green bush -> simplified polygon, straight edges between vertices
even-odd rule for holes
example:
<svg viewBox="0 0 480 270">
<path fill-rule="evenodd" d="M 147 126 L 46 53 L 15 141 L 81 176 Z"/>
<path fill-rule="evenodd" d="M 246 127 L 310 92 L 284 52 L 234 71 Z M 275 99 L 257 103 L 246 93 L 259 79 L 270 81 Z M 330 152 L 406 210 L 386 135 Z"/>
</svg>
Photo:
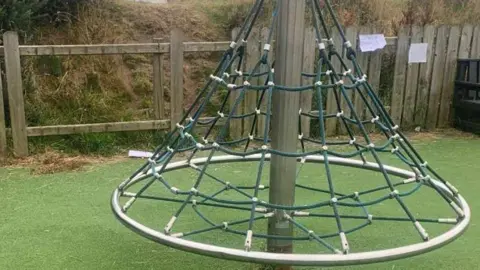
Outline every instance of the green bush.
<svg viewBox="0 0 480 270">
<path fill-rule="evenodd" d="M 12 30 L 20 32 L 24 38 L 28 39 L 34 26 L 36 27 L 43 24 L 53 24 L 57 25 L 61 23 L 69 20 L 71 16 L 75 16 L 79 6 L 96 0 L 3 0 L 4 2 L 2 6 L 0 6 L 0 34 L 6 31 Z"/>
</svg>

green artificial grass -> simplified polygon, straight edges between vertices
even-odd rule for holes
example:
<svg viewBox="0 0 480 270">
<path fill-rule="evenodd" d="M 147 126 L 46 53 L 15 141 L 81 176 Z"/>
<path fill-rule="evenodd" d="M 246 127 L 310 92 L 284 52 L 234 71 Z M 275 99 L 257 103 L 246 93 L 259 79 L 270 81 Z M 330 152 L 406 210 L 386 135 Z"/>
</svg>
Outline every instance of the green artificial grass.
<svg viewBox="0 0 480 270">
<path fill-rule="evenodd" d="M 134 233 L 119 223 L 110 210 L 110 196 L 115 187 L 144 161 L 130 160 L 111 164 L 95 165 L 82 172 L 72 172 L 47 175 L 31 175 L 28 169 L 0 168 L 0 192 L 3 204 L 0 210 L 0 269 L 197 269 L 259 269 L 259 265 L 221 260 L 192 254 L 161 246 Z M 416 141 L 414 145 L 432 166 L 459 189 L 470 205 L 473 215 L 469 229 L 461 238 L 439 250 L 416 257 L 384 263 L 336 269 L 478 269 L 480 261 L 476 256 L 480 251 L 477 241 L 480 237 L 476 209 L 480 209 L 480 201 L 476 198 L 480 185 L 477 179 L 480 157 L 480 139 L 449 138 Z M 400 229 L 396 229 L 396 223 L 392 225 L 386 223 L 365 228 L 351 236 L 352 243 L 365 249 L 392 247 L 411 242 L 415 232 L 409 223 L 399 224 Z M 161 230 L 179 205 L 139 201 L 131 209 L 131 215 Z M 408 204 L 424 217 L 436 217 L 447 210 L 436 206 L 437 199 L 433 192 L 425 191 L 425 195 L 406 200 Z M 367 182 L 375 174 L 347 168 L 335 167 L 334 172 L 337 177 L 338 189 L 352 192 L 349 187 L 356 181 Z M 219 175 L 229 176 L 241 182 L 251 178 L 255 172 L 247 169 L 248 164 L 218 165 L 213 169 Z M 194 237 L 205 242 L 240 248 L 243 244 L 243 238 L 213 232 Z M 188 207 L 178 221 L 178 229 L 205 228 L 194 218 L 196 214 Z M 305 183 L 322 176 L 321 168 L 311 166 L 306 168 L 299 181 Z M 221 210 L 206 212 L 214 220 L 233 220 L 238 212 Z M 192 174 L 179 171 L 170 173 L 170 178 L 185 184 L 184 190 L 190 184 Z M 397 206 L 390 201 L 378 206 L 378 212 L 402 215 Z M 296 250 L 306 252 L 322 252 L 314 242 L 296 244 Z M 303 191 L 297 194 L 297 203 L 309 203 L 316 194 Z M 445 225 L 424 225 L 434 234 L 446 229 Z M 333 232 L 334 220 L 325 220 L 325 233 Z M 264 243 L 258 239 L 253 241 L 256 249 L 264 248 Z M 212 193 L 218 186 L 205 185 L 203 189 Z M 360 222 L 345 221 L 345 226 L 354 226 Z M 360 214 L 359 210 L 351 210 L 351 214 Z M 298 269 L 322 269 L 318 268 L 299 267 Z M 263 221 L 256 226 L 264 226 Z M 306 226 L 312 222 L 307 220 Z M 245 229 L 243 224 L 239 229 Z"/>
</svg>

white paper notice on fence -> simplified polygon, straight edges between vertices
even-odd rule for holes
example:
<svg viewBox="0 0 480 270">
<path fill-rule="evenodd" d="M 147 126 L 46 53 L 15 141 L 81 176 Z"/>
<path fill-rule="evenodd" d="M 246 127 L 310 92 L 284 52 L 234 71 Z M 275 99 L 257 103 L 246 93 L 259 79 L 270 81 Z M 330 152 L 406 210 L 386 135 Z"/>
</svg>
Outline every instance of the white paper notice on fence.
<svg viewBox="0 0 480 270">
<path fill-rule="evenodd" d="M 385 37 L 383 34 L 373 34 L 369 35 L 359 35 L 360 48 L 362 52 L 372 52 L 381 49 L 385 48 L 387 44 Z"/>
<path fill-rule="evenodd" d="M 409 63 L 427 63 L 427 59 L 428 43 L 414 43 L 410 45 L 409 58 Z"/>
<path fill-rule="evenodd" d="M 130 156 L 128 157 L 143 158 L 149 158 L 154 154 L 150 152 L 149 152 L 133 150 L 130 150 L 128 154 Z"/>
</svg>

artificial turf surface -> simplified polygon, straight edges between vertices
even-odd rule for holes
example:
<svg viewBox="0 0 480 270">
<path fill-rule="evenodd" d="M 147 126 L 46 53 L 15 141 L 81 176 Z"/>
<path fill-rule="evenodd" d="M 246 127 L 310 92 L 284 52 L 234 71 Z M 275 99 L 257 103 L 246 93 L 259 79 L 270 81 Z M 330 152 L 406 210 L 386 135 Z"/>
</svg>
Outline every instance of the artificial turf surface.
<svg viewBox="0 0 480 270">
<path fill-rule="evenodd" d="M 130 160 L 92 166 L 81 172 L 71 172 L 48 175 L 31 175 L 28 169 L 0 168 L 0 193 L 2 197 L 0 211 L 0 269 L 197 269 L 257 269 L 258 265 L 221 260 L 170 249 L 143 238 L 124 227 L 113 216 L 110 206 L 110 196 L 115 187 L 144 161 Z M 475 209 L 480 209 L 480 202 L 477 198 L 480 187 L 477 177 L 480 167 L 480 138 L 442 138 L 414 141 L 415 147 L 442 176 L 454 183 L 471 207 L 473 216 L 468 231 L 460 238 L 439 250 L 417 257 L 384 263 L 336 269 L 479 269 L 480 260 L 476 255 L 480 253 L 478 220 Z M 392 229 L 396 223 L 359 231 L 355 243 L 366 248 L 393 247 L 402 243 L 408 243 L 413 230 L 406 224 L 401 224 L 404 229 L 398 230 Z M 153 206 L 138 204 L 139 219 L 144 218 L 146 223 L 161 229 L 173 213 L 174 206 Z M 436 213 L 444 210 L 435 208 L 435 196 L 430 193 L 407 203 L 419 206 L 422 213 Z M 241 247 L 243 238 L 228 238 L 218 232 L 200 238 L 206 242 L 218 242 L 223 245 Z M 237 170 L 239 179 L 248 178 L 250 172 L 241 166 L 223 165 L 218 167 L 219 174 L 234 174 Z M 348 169 L 336 168 L 339 174 L 343 174 L 344 183 L 348 188 L 348 180 L 354 176 L 359 180 L 369 180 L 370 174 Z M 235 216 L 234 212 L 219 211 L 211 214 L 215 217 L 221 216 L 226 219 L 230 216 Z M 315 170 L 307 168 L 303 182 L 319 174 Z M 379 205 L 381 211 L 395 214 L 392 204 Z M 310 202 L 310 194 L 296 195 L 299 202 Z M 304 251 L 315 248 L 310 244 L 299 244 L 296 249 Z M 332 221 L 326 221 L 327 226 L 333 226 Z M 179 222 L 179 226 L 192 224 Z M 192 210 L 185 215 L 195 215 Z M 188 174 L 184 172 L 183 177 L 188 178 Z M 297 268 L 302 269 L 320 269 L 316 268 Z"/>
</svg>

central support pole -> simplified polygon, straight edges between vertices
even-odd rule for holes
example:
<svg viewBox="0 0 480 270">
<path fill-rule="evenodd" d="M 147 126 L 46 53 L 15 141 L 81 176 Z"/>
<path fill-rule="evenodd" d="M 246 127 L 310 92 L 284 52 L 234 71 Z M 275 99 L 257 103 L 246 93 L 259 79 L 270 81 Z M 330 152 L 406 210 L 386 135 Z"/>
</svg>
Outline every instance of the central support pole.
<svg viewBox="0 0 480 270">
<path fill-rule="evenodd" d="M 300 86 L 302 81 L 301 73 L 303 60 L 305 13 L 305 1 L 293 0 L 278 0 L 279 10 L 276 31 L 275 85 Z M 272 148 L 284 152 L 296 152 L 298 139 L 299 103 L 301 93 L 275 90 L 273 94 L 272 115 Z M 272 155 L 271 161 L 269 198 L 271 203 L 290 206 L 294 204 L 295 198 L 296 158 L 292 158 Z M 280 210 L 268 221 L 268 235 L 293 236 L 293 225 L 285 217 L 285 212 Z M 267 251 L 278 253 L 292 253 L 293 245 L 291 240 L 281 240 L 269 239 L 267 245 Z"/>
</svg>

